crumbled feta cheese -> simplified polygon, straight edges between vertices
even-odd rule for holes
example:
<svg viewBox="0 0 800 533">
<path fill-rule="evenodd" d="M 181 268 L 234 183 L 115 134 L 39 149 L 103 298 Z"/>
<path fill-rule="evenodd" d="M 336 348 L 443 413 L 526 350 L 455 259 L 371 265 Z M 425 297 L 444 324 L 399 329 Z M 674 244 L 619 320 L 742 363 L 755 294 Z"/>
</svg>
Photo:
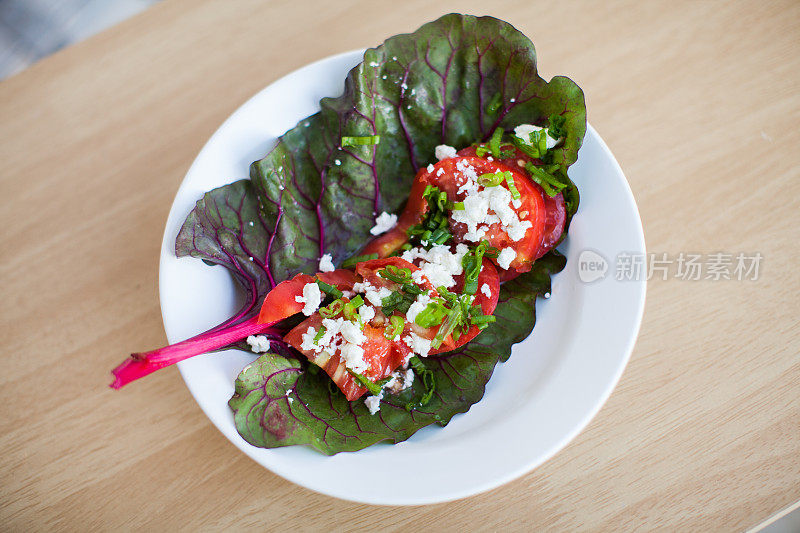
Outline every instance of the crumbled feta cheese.
<svg viewBox="0 0 800 533">
<path fill-rule="evenodd" d="M 415 353 L 423 357 L 427 357 L 431 348 L 432 341 L 419 336 L 416 333 L 412 332 L 410 334 L 403 338 L 403 340 L 411 349 Z"/>
<path fill-rule="evenodd" d="M 251 350 L 255 353 L 261 353 L 268 352 L 270 348 L 270 342 L 267 337 L 263 335 L 253 336 L 252 335 L 247 337 L 246 341 L 249 346 L 250 344 Z"/>
<path fill-rule="evenodd" d="M 390 375 L 390 380 L 382 387 L 385 389 L 393 393 L 397 393 L 407 389 L 413 385 L 415 375 L 412 369 L 402 370 L 403 369 L 398 369 Z"/>
<path fill-rule="evenodd" d="M 368 363 L 364 359 L 364 348 L 358 345 L 350 343 L 344 343 L 340 349 L 340 357 L 345 362 L 345 366 L 355 372 L 360 373 L 367 371 L 370 367 Z"/>
<path fill-rule="evenodd" d="M 436 176 L 439 177 L 443 175 L 444 174 L 444 170 L 443 168 L 439 168 L 436 173 Z"/>
<path fill-rule="evenodd" d="M 321 292 L 316 282 L 311 282 L 303 286 L 303 295 L 294 297 L 297 303 L 304 303 L 305 305 L 302 311 L 304 315 L 309 316 L 313 314 L 318 308 L 322 300 Z"/>
<path fill-rule="evenodd" d="M 410 306 L 406 314 L 406 319 L 410 322 L 414 323 L 418 314 L 423 311 L 432 300 L 427 294 L 420 294 L 417 298 Z"/>
<path fill-rule="evenodd" d="M 367 339 L 361 328 L 357 323 L 349 321 L 343 321 L 340 327 L 340 332 L 343 338 L 346 342 L 358 345 L 362 344 Z"/>
<path fill-rule="evenodd" d="M 249 221 L 249 226 L 253 227 L 254 226 L 254 222 L 253 221 Z"/>
<path fill-rule="evenodd" d="M 456 157 L 457 153 L 456 149 L 454 147 L 446 145 L 439 145 L 435 147 L 435 156 L 439 161 L 446 159 Z"/>
<path fill-rule="evenodd" d="M 411 275 L 411 279 L 415 284 L 420 285 L 424 284 L 426 280 L 424 274 L 422 270 L 414 270 Z"/>
<path fill-rule="evenodd" d="M 354 284 L 353 289 L 355 292 L 364 294 L 366 299 L 373 305 L 377 307 L 382 306 L 382 299 L 391 295 L 392 291 L 386 287 L 377 288 L 373 286 L 367 281 Z"/>
<path fill-rule="evenodd" d="M 473 242 L 478 242 L 485 236 L 489 226 L 500 223 L 513 242 L 521 240 L 532 223 L 526 220 L 520 220 L 516 212 L 512 207 L 521 207 L 521 202 L 513 199 L 509 190 L 499 185 L 480 189 L 471 174 L 466 167 L 460 169 L 467 178 L 467 182 L 459 189 L 459 193 L 466 191 L 467 195 L 463 201 L 465 209 L 453 211 L 451 217 L 453 221 L 465 224 L 468 227 L 463 239 Z"/>
<path fill-rule="evenodd" d="M 433 164 L 429 164 L 426 169 L 428 173 L 432 173 L 434 170 L 434 166 Z"/>
<path fill-rule="evenodd" d="M 331 254 L 325 254 L 320 258 L 319 265 L 319 272 L 330 272 L 336 270 L 332 262 L 332 258 Z"/>
<path fill-rule="evenodd" d="M 314 339 L 317 333 L 316 329 L 314 327 L 310 327 L 301 337 L 302 341 L 301 345 L 301 349 L 307 351 L 320 351 L 319 347 L 314 343 Z"/>
<path fill-rule="evenodd" d="M 435 245 L 428 250 L 421 248 L 413 248 L 404 252 L 401 258 L 413 263 L 417 258 L 422 260 L 419 266 L 424 275 L 435 287 L 444 286 L 448 288 L 456 285 L 453 277 L 463 273 L 462 259 L 469 250 L 468 246 L 462 243 L 456 247 L 455 253 L 451 252 L 449 246 L 441 245 Z"/>
<path fill-rule="evenodd" d="M 512 248 L 504 248 L 499 254 L 497 258 L 497 262 L 500 267 L 507 270 L 509 267 L 511 262 L 515 259 L 517 254 Z"/>
<path fill-rule="evenodd" d="M 367 305 L 361 305 L 358 309 L 359 316 L 364 324 L 368 323 L 375 317 L 376 313 L 375 308 L 371 306 Z"/>
<path fill-rule="evenodd" d="M 483 295 L 485 295 L 489 299 L 492 295 L 491 289 L 487 283 L 483 283 L 481 287 L 481 291 Z"/>
<path fill-rule="evenodd" d="M 369 65 L 375 67 L 379 66 L 379 63 L 374 61 L 373 61 L 369 63 Z"/>
<path fill-rule="evenodd" d="M 374 227 L 369 230 L 372 235 L 379 235 L 384 233 L 393 227 L 394 227 L 397 222 L 397 215 L 383 212 L 375 219 L 375 223 Z"/>
<path fill-rule="evenodd" d="M 380 409 L 380 402 L 383 396 L 383 389 L 377 396 L 370 396 L 366 397 L 364 401 L 371 415 L 376 414 Z"/>
</svg>

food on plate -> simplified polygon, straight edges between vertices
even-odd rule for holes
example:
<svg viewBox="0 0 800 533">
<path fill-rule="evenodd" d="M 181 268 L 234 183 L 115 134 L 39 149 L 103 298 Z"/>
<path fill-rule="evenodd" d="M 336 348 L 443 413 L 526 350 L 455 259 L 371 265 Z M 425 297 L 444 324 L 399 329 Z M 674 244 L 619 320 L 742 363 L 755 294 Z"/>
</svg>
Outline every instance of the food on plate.
<svg viewBox="0 0 800 533">
<path fill-rule="evenodd" d="M 322 99 L 321 110 L 285 133 L 265 157 L 251 165 L 250 178 L 207 192 L 188 216 L 176 240 L 176 253 L 228 268 L 247 295 L 242 310 L 218 326 L 185 341 L 150 352 L 135 354 L 114 370 L 114 389 L 194 355 L 235 346 L 259 356 L 239 374 L 230 403 L 238 432 L 251 444 L 270 448 L 303 443 L 327 454 L 358 450 L 380 441 L 399 442 L 433 422 L 442 425 L 480 400 L 492 371 L 533 328 L 535 298 L 550 295 L 550 275 L 561 270 L 566 260 L 554 249 L 565 236 L 578 204 L 578 193 L 566 170 L 576 160 L 586 127 L 583 93 L 571 80 L 558 76 L 547 82 L 537 75 L 533 44 L 510 25 L 495 18 L 450 14 L 365 52 L 363 62 L 348 73 L 342 97 Z"/>
</svg>

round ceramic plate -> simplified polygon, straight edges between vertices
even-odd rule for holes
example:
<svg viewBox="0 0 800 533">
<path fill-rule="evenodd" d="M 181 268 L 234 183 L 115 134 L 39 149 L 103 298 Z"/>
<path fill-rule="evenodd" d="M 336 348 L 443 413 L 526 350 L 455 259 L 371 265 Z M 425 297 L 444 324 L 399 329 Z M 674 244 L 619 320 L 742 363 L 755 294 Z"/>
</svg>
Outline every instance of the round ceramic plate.
<svg viewBox="0 0 800 533">
<path fill-rule="evenodd" d="M 200 356 L 179 363 L 180 372 L 201 409 L 227 438 L 259 464 L 304 487 L 339 498 L 374 504 L 426 504 L 457 499 L 491 489 L 522 475 L 551 457 L 582 430 L 607 399 L 622 373 L 634 345 L 643 312 L 646 281 L 617 281 L 613 262 L 619 253 L 645 254 L 642 228 L 634 198 L 619 165 L 596 131 L 589 127 L 577 162 L 569 171 L 580 191 L 582 202 L 565 241 L 559 248 L 568 258 L 567 268 L 553 278 L 552 298 L 537 302 L 537 323 L 531 336 L 515 346 L 509 362 L 498 365 L 482 399 L 466 413 L 455 416 L 446 427 L 428 426 L 400 444 L 379 444 L 357 452 L 326 456 L 306 447 L 295 446 L 272 450 L 253 447 L 238 435 L 227 403 L 233 392 L 234 381 L 241 369 L 254 359 L 254 354 L 233 350 Z M 176 258 L 174 251 L 175 236 L 188 213 L 205 191 L 248 176 L 248 164 L 264 155 L 279 136 L 303 118 L 316 112 L 321 97 L 340 95 L 347 72 L 360 61 L 364 51 L 353 51 L 324 59 L 293 72 L 262 90 L 232 114 L 210 139 L 192 165 L 175 198 L 166 227 L 160 259 L 160 295 L 165 331 L 172 344 L 219 324 L 238 310 L 237 290 L 227 271 L 192 258 Z M 368 483 L 360 473 L 366 472 L 381 483 Z"/>
</svg>

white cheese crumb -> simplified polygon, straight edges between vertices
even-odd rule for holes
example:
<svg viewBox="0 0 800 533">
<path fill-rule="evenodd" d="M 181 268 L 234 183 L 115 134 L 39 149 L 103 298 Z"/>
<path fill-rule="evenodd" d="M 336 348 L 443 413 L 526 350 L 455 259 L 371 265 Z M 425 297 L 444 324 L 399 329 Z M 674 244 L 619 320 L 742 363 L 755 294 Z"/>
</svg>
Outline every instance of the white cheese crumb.
<svg viewBox="0 0 800 533">
<path fill-rule="evenodd" d="M 497 258 L 497 262 L 500 267 L 507 270 L 509 267 L 511 262 L 515 259 L 517 254 L 513 249 L 509 247 L 510 248 L 504 248 L 499 254 Z"/>
<path fill-rule="evenodd" d="M 380 409 L 380 402 L 383 396 L 383 389 L 377 396 L 370 396 L 366 397 L 364 401 L 371 415 L 375 415 Z"/>
<path fill-rule="evenodd" d="M 366 371 L 370 368 L 364 359 L 364 348 L 355 344 L 349 343 L 345 343 L 340 349 L 340 356 L 345 363 L 346 367 L 358 373 L 362 373 Z"/>
<path fill-rule="evenodd" d="M 544 298 L 546 299 L 549 299 L 551 297 L 551 293 L 549 292 L 548 292 L 544 294 Z"/>
<path fill-rule="evenodd" d="M 396 225 L 397 221 L 397 215 L 393 214 L 390 214 L 386 212 L 382 212 L 375 220 L 375 224 L 370 230 L 371 235 L 379 235 L 384 233 Z"/>
<path fill-rule="evenodd" d="M 435 287 L 444 286 L 448 288 L 456 285 L 453 277 L 463 273 L 462 259 L 470 249 L 464 243 L 457 245 L 455 253 L 451 252 L 449 246 L 441 245 L 435 245 L 428 250 L 420 248 L 413 248 L 404 252 L 400 258 L 413 263 L 417 258 L 422 260 L 419 266 L 424 275 Z"/>
<path fill-rule="evenodd" d="M 368 302 L 375 306 L 382 306 L 382 299 L 391 295 L 392 291 L 386 287 L 377 288 L 366 282 L 360 282 L 353 285 L 353 290 L 359 293 L 363 293 Z"/>
<path fill-rule="evenodd" d="M 349 321 L 343 321 L 340 328 L 340 333 L 345 341 L 352 344 L 359 345 L 363 343 L 367 338 L 357 323 Z"/>
<path fill-rule="evenodd" d="M 375 67 L 379 66 L 379 63 L 374 61 L 373 61 L 369 63 L 370 66 Z"/>
<path fill-rule="evenodd" d="M 433 164 L 429 164 L 426 169 L 428 173 L 432 173 L 434 169 L 434 168 Z"/>
<path fill-rule="evenodd" d="M 416 333 L 412 332 L 410 334 L 403 338 L 403 341 L 411 348 L 413 352 L 423 357 L 427 357 L 431 348 L 432 341 L 419 336 Z"/>
<path fill-rule="evenodd" d="M 253 227 L 254 226 L 254 222 L 252 221 L 250 221 L 249 224 L 249 226 Z"/>
<path fill-rule="evenodd" d="M 310 327 L 301 337 L 302 341 L 301 345 L 301 349 L 307 351 L 319 351 L 318 346 L 314 343 L 314 339 L 317 333 L 316 329 L 314 327 Z"/>
<path fill-rule="evenodd" d="M 383 388 L 393 393 L 398 393 L 412 386 L 415 376 L 412 369 L 403 370 L 399 369 L 394 372 L 390 375 L 391 379 L 385 384 Z"/>
<path fill-rule="evenodd" d="M 368 323 L 375 317 L 376 313 L 374 307 L 364 304 L 366 305 L 361 305 L 358 309 L 359 316 L 364 324 Z"/>
<path fill-rule="evenodd" d="M 303 295 L 294 297 L 296 302 L 305 304 L 302 313 L 307 316 L 312 315 L 318 308 L 322 300 L 321 292 L 316 282 L 312 282 L 306 284 L 303 288 Z"/>
<path fill-rule="evenodd" d="M 253 336 L 252 335 L 247 337 L 246 341 L 249 346 L 250 344 L 251 350 L 255 353 L 264 353 L 269 351 L 270 347 L 270 342 L 267 337 L 263 335 Z"/>
<path fill-rule="evenodd" d="M 330 272 L 336 270 L 332 262 L 332 258 L 331 254 L 325 254 L 320 258 L 319 265 L 319 272 Z"/>
<path fill-rule="evenodd" d="M 446 159 L 456 157 L 457 152 L 455 148 L 451 146 L 445 145 L 439 145 L 435 147 L 435 156 L 439 161 Z"/>
<path fill-rule="evenodd" d="M 340 166 L 341 164 L 341 160 L 337 159 L 334 161 L 335 165 Z"/>
<path fill-rule="evenodd" d="M 492 294 L 491 290 L 488 284 L 484 283 L 481 287 L 481 291 L 483 295 L 484 295 L 488 298 L 490 298 Z"/>
</svg>

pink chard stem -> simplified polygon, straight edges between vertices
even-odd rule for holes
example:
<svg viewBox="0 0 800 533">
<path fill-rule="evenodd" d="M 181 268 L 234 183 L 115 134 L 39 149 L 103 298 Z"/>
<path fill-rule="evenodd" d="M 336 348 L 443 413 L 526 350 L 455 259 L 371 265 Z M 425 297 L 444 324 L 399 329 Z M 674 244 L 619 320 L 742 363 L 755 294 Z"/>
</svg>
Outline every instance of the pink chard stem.
<svg viewBox="0 0 800 533">
<path fill-rule="evenodd" d="M 147 352 L 131 354 L 130 358 L 111 371 L 115 378 L 110 388 L 119 389 L 129 383 L 145 376 L 155 371 L 191 357 L 219 349 L 250 336 L 273 332 L 269 329 L 274 323 L 256 323 L 257 316 L 244 322 L 218 330 L 212 330 L 181 342 Z"/>
</svg>

